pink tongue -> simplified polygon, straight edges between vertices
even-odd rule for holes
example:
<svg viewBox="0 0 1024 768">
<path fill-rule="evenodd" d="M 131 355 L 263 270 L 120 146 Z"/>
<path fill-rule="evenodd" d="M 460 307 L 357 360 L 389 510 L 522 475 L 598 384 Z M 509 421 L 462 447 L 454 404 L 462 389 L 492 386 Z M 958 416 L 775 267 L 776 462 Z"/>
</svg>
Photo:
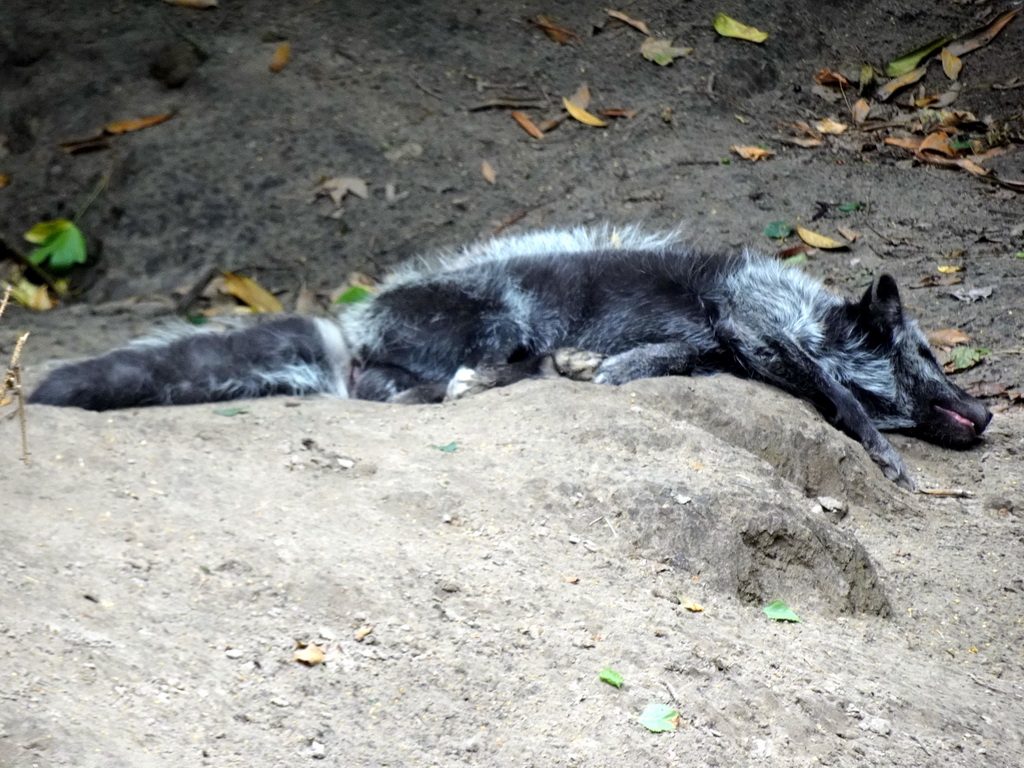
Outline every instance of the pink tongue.
<svg viewBox="0 0 1024 768">
<path fill-rule="evenodd" d="M 935 408 L 939 411 L 945 414 L 952 420 L 974 429 L 974 424 L 968 419 L 955 412 L 936 405 Z"/>
</svg>

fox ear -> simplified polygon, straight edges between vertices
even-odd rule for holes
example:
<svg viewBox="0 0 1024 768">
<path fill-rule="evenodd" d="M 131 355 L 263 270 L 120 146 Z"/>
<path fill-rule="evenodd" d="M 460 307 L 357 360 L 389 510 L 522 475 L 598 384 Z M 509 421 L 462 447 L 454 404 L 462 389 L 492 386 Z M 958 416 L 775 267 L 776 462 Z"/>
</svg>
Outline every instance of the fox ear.
<svg viewBox="0 0 1024 768">
<path fill-rule="evenodd" d="M 866 319 L 879 331 L 888 332 L 902 323 L 902 305 L 896 281 L 889 274 L 883 274 L 877 278 L 865 293 L 861 301 L 861 309 Z"/>
</svg>

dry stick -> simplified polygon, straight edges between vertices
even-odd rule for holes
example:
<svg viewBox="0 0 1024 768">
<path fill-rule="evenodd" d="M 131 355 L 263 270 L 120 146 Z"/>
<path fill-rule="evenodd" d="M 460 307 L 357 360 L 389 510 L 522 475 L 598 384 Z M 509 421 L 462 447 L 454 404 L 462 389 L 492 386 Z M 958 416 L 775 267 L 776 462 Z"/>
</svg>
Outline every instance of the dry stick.
<svg viewBox="0 0 1024 768">
<path fill-rule="evenodd" d="M 0 382 L 0 401 L 9 391 L 13 392 L 18 401 L 17 411 L 20 423 L 22 446 L 22 461 L 27 464 L 29 460 L 29 454 L 27 444 L 27 422 L 24 405 L 24 399 L 18 362 L 29 333 L 25 332 L 20 335 L 17 341 L 9 363 L 8 368 Z M 8 286 L 0 303 L 0 317 L 1 319 L 8 305 L 12 288 Z"/>
</svg>

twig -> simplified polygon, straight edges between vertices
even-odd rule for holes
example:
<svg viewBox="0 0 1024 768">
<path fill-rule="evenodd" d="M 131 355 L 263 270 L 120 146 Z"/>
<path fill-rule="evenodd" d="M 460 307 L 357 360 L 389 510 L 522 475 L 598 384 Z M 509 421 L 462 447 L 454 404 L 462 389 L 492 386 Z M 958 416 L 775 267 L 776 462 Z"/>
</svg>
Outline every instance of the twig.
<svg viewBox="0 0 1024 768">
<path fill-rule="evenodd" d="M 493 98 L 467 107 L 467 111 L 472 112 L 495 108 L 511 108 L 515 109 L 528 108 L 543 108 L 549 105 L 547 102 L 541 99 L 521 99 L 499 98 Z"/>
<path fill-rule="evenodd" d="M 12 392 L 17 399 L 17 412 L 20 424 L 22 448 L 22 460 L 25 464 L 29 464 L 29 455 L 27 437 L 27 422 L 24 398 L 20 373 L 19 359 L 25 344 L 29 336 L 29 332 L 24 332 L 18 337 L 7 369 L 0 384 L 0 403 L 6 397 L 8 392 Z M 8 286 L 0 303 L 0 319 L 7 307 L 12 288 Z"/>
<path fill-rule="evenodd" d="M 441 101 L 448 101 L 444 95 L 432 90 L 418 81 L 415 77 L 410 77 L 410 79 L 417 88 L 427 94 Z"/>
<path fill-rule="evenodd" d="M 973 498 L 975 494 L 971 491 L 962 489 L 919 489 L 918 493 L 925 495 L 940 497 L 965 498 Z"/>
</svg>

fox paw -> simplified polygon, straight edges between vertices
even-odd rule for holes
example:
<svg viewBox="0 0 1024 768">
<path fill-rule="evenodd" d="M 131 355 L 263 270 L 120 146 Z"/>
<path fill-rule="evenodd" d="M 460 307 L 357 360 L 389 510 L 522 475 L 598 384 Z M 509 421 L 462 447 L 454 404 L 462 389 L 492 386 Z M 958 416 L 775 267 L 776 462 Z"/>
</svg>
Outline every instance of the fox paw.
<svg viewBox="0 0 1024 768">
<path fill-rule="evenodd" d="M 551 355 L 551 360 L 556 373 L 561 376 L 576 381 L 592 381 L 606 356 L 600 354 L 575 348 L 561 348 L 554 351 Z"/>
<path fill-rule="evenodd" d="M 446 389 L 445 400 L 455 400 L 470 395 L 477 394 L 492 388 L 496 385 L 496 379 L 488 370 L 463 367 L 458 369 L 449 381 Z"/>
</svg>

